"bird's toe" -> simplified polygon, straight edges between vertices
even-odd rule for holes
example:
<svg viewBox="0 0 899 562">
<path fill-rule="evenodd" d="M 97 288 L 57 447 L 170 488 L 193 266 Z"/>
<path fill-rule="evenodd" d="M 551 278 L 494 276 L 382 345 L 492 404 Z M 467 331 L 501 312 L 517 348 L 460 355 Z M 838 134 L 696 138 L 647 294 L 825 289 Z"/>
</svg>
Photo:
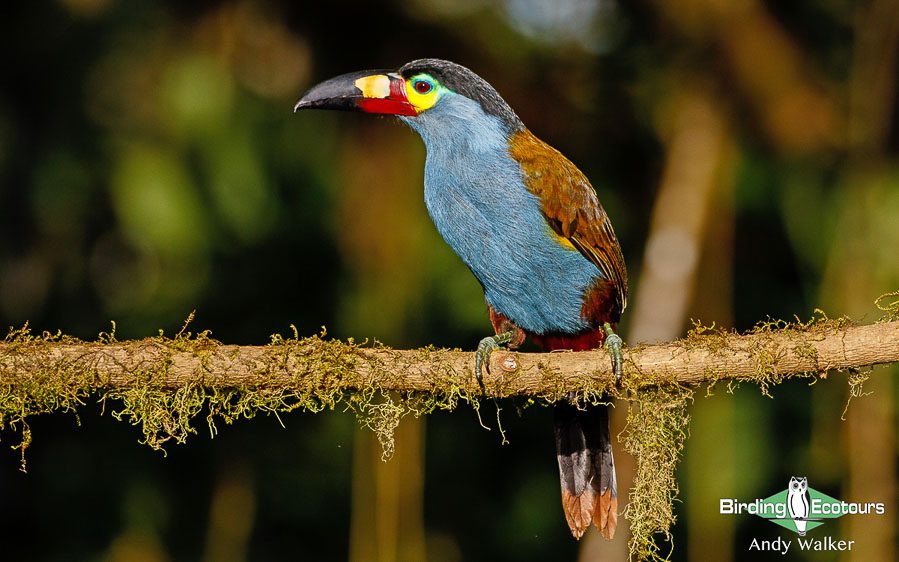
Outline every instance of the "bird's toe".
<svg viewBox="0 0 899 562">
<path fill-rule="evenodd" d="M 623 358 L 621 350 L 623 341 L 617 334 L 611 333 L 613 334 L 608 335 L 604 345 L 610 354 L 612 363 L 612 369 L 616 377 L 616 384 L 621 382 L 623 374 Z"/>
</svg>

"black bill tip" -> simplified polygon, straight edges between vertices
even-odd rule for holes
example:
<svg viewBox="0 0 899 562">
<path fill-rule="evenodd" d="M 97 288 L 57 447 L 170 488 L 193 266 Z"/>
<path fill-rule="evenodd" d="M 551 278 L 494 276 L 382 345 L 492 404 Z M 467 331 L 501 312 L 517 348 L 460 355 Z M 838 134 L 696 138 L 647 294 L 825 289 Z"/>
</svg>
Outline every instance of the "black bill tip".
<svg viewBox="0 0 899 562">
<path fill-rule="evenodd" d="M 316 85 L 303 94 L 299 101 L 294 105 L 294 112 L 304 109 L 332 109 L 356 111 L 361 110 L 357 102 L 365 97 L 366 93 L 357 86 L 357 80 L 364 78 L 379 75 L 385 75 L 391 71 L 383 70 L 368 70 L 344 74 L 330 79 Z"/>
</svg>

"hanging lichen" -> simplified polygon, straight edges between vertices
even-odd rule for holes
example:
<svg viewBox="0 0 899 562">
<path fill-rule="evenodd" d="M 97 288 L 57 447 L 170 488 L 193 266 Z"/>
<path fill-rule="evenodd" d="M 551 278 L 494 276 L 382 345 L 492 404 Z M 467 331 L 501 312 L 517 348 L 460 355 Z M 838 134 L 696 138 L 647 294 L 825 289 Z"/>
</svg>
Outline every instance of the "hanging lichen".
<svg viewBox="0 0 899 562">
<path fill-rule="evenodd" d="M 667 542 L 671 542 L 670 528 L 675 522 L 673 503 L 679 492 L 675 472 L 688 431 L 689 416 L 686 412 L 686 405 L 691 401 L 693 393 L 691 389 L 674 386 L 670 387 L 659 387 L 640 392 L 636 398 L 628 403 L 628 423 L 624 435 L 624 447 L 626 452 L 635 457 L 637 464 L 635 477 L 628 504 L 624 513 L 630 524 L 631 538 L 629 544 L 630 555 L 640 560 L 659 559 L 656 535 L 661 534 Z"/>
</svg>

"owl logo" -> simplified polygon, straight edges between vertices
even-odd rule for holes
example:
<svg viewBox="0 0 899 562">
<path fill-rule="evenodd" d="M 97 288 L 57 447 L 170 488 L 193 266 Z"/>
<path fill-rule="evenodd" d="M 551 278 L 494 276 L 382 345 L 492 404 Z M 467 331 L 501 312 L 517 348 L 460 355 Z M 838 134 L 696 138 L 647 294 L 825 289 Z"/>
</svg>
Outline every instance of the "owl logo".
<svg viewBox="0 0 899 562">
<path fill-rule="evenodd" d="M 790 516 L 793 520 L 798 532 L 800 536 L 805 536 L 806 532 L 808 517 L 810 513 L 810 497 L 808 489 L 807 477 L 791 477 L 787 492 L 787 504 Z"/>
</svg>

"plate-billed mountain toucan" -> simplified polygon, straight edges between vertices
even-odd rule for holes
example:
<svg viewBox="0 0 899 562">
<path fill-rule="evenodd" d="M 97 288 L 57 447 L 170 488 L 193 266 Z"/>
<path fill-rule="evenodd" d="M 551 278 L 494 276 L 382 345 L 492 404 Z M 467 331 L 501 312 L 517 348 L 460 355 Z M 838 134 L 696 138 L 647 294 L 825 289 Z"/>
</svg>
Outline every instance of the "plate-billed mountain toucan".
<svg viewBox="0 0 899 562">
<path fill-rule="evenodd" d="M 421 59 L 409 63 L 394 71 L 367 71 L 345 74 L 318 84 L 303 95 L 294 109 L 337 109 L 395 115 L 419 134 L 427 147 L 423 194 L 429 214 L 441 235 L 471 270 L 484 288 L 488 311 L 496 335 L 481 340 L 474 365 L 478 377 L 492 350 L 503 344 L 513 349 L 529 337 L 544 350 L 587 350 L 603 345 L 610 350 L 615 375 L 622 376 L 621 339 L 613 332 L 626 305 L 627 279 L 623 256 L 609 220 L 587 178 L 560 153 L 534 136 L 490 84 L 463 66 L 437 59 Z M 554 425 L 565 515 L 574 537 L 580 538 L 592 520 L 608 540 L 617 528 L 617 488 L 606 406 L 578 407 L 563 399 L 554 404 Z"/>
</svg>

